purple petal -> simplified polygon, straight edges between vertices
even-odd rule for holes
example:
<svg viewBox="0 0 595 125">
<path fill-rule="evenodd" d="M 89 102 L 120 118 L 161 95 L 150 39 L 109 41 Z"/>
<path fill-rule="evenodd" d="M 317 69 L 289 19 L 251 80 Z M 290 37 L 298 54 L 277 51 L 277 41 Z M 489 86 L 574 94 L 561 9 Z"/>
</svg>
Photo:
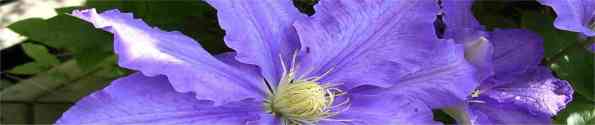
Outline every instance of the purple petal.
<svg viewBox="0 0 595 125">
<path fill-rule="evenodd" d="M 493 75 L 494 71 L 492 62 L 493 48 L 492 44 L 486 38 L 489 36 L 483 30 L 483 28 L 475 18 L 471 10 L 472 4 L 475 0 L 442 0 L 442 8 L 444 13 L 443 19 L 446 26 L 445 38 L 456 40 L 454 41 L 465 45 L 465 56 L 467 60 L 475 66 L 478 70 L 478 74 L 479 80 L 482 80 L 492 75 Z"/>
<path fill-rule="evenodd" d="M 320 0 L 315 7 L 316 13 L 310 19 L 299 20 L 294 24 L 300 37 L 302 47 L 300 51 L 303 55 L 299 68 L 301 74 L 307 76 L 320 76 L 327 72 L 331 72 L 321 81 L 342 84 L 348 89 L 367 84 L 386 87 L 391 86 L 389 81 L 398 70 L 413 70 L 422 68 L 418 64 L 424 62 L 422 58 L 429 54 L 430 49 L 437 40 L 434 33 L 433 24 L 438 6 L 432 1 L 393 0 L 379 1 L 324 0 Z M 398 69 L 397 65 L 404 67 L 412 67 L 409 69 Z M 399 64 L 392 64 L 392 62 L 399 62 Z"/>
<path fill-rule="evenodd" d="M 595 30 L 593 26 L 595 26 L 595 0 L 538 0 L 541 4 L 549 6 L 553 8 L 557 15 L 557 17 L 554 23 L 554 26 L 559 29 L 577 32 L 581 33 L 587 36 L 595 36 Z"/>
<path fill-rule="evenodd" d="M 465 53 L 465 58 L 478 69 L 478 73 L 477 77 L 479 77 L 478 80 L 482 81 L 488 78 L 493 75 L 494 75 L 493 54 L 494 48 L 491 42 L 489 41 L 484 37 L 477 37 L 477 39 L 472 41 L 466 42 L 464 43 Z"/>
<path fill-rule="evenodd" d="M 543 114 L 547 116 L 554 116 L 559 111 L 563 109 L 572 99 L 573 90 L 569 83 L 566 81 L 555 78 L 549 69 L 539 66 L 541 67 L 535 67 L 529 70 L 523 75 L 513 79 L 505 80 L 509 82 L 499 83 L 500 86 L 498 86 L 485 90 L 480 97 L 495 101 L 495 102 L 508 105 L 515 105 L 523 108 L 533 114 Z"/>
<path fill-rule="evenodd" d="M 429 61 L 420 64 L 424 66 L 422 69 L 399 76 L 399 82 L 394 86 L 390 88 L 393 93 L 409 95 L 420 99 L 433 108 L 438 108 L 458 103 L 469 95 L 477 85 L 478 81 L 473 67 L 463 58 L 463 47 L 459 45 L 456 45 L 450 41 L 442 41 L 442 45 L 434 50 L 435 55 L 431 56 L 427 56 L 424 60 Z"/>
<path fill-rule="evenodd" d="M 298 20 L 295 24 L 302 43 L 303 64 L 299 68 L 305 69 L 307 75 L 318 76 L 328 71 L 332 71 L 320 81 L 331 83 L 340 83 L 347 90 L 364 85 L 370 85 L 384 87 L 393 87 L 396 92 L 401 92 L 422 99 L 431 106 L 437 107 L 448 103 L 435 100 L 461 100 L 469 94 L 476 85 L 473 67 L 465 61 L 462 48 L 458 48 L 451 42 L 439 41 L 435 35 L 433 24 L 438 8 L 434 1 L 418 0 L 354 1 L 342 0 L 322 0 L 315 7 L 316 13 L 310 20 Z"/>
<path fill-rule="evenodd" d="M 226 104 L 219 107 L 214 107 L 210 101 L 200 101 L 194 98 L 191 93 L 179 93 L 174 90 L 168 82 L 166 77 L 162 76 L 149 77 L 145 76 L 140 73 L 136 73 L 129 76 L 121 78 L 112 82 L 109 86 L 84 98 L 78 102 L 62 115 L 56 124 L 74 124 L 78 125 L 83 124 L 244 124 L 248 121 L 254 121 L 259 119 L 258 113 L 263 112 L 261 104 L 246 101 Z"/>
<path fill-rule="evenodd" d="M 259 120 L 254 121 L 250 121 L 246 124 L 249 125 L 281 125 L 282 122 L 281 121 L 278 117 L 276 117 L 269 113 L 264 112 L 260 114 Z"/>
<path fill-rule="evenodd" d="M 266 88 L 258 74 L 254 74 L 249 71 L 243 71 L 221 62 L 212 56 L 206 51 L 195 41 L 179 32 L 165 32 L 149 26 L 141 20 L 133 18 L 133 15 L 129 13 L 121 13 L 117 10 L 111 10 L 99 14 L 93 9 L 88 10 L 74 11 L 73 15 L 94 24 L 96 28 L 101 28 L 114 34 L 115 51 L 119 58 L 118 62 L 120 66 L 131 69 L 140 71 L 147 76 L 166 75 L 170 82 L 177 92 L 195 92 L 197 99 L 206 99 L 214 101 L 217 105 L 229 102 L 241 100 L 249 98 L 258 99 L 264 99 Z"/>
<path fill-rule="evenodd" d="M 320 125 L 354 124 L 361 125 L 381 125 L 385 124 L 406 125 L 430 125 L 441 124 L 432 119 L 432 112 L 430 108 L 422 102 L 405 96 L 396 96 L 388 94 L 370 95 L 354 93 L 350 93 L 350 102 L 351 104 L 349 109 L 339 114 L 321 122 Z"/>
<path fill-rule="evenodd" d="M 232 66 L 249 74 L 257 75 L 259 74 L 259 70 L 257 66 L 240 62 L 236 59 L 234 58 L 238 55 L 237 54 L 236 52 L 226 52 L 216 55 L 215 57 L 222 62 L 223 62 L 228 65 Z"/>
<path fill-rule="evenodd" d="M 305 17 L 305 15 L 301 14 L 293 5 L 291 0 L 207 0 L 208 3 L 217 9 L 219 22 L 221 26 L 226 32 L 225 41 L 228 46 L 237 52 L 236 59 L 244 63 L 258 65 L 262 70 L 262 75 L 267 79 L 269 83 L 276 84 L 281 76 L 283 70 L 281 63 L 288 63 L 292 56 L 297 50 L 299 46 L 297 35 L 292 25 L 295 19 Z M 279 59 L 283 56 L 283 60 Z"/>
<path fill-rule="evenodd" d="M 446 26 L 445 37 L 447 38 L 451 38 L 460 43 L 464 43 L 466 42 L 475 40 L 480 35 L 482 35 L 481 31 L 484 28 L 480 24 L 475 18 L 471 9 L 474 0 L 442 0 L 442 8 L 444 13 L 444 17 L 443 19 Z"/>
<path fill-rule="evenodd" d="M 511 79 L 505 77 L 515 77 L 520 74 L 524 74 L 524 72 L 530 68 L 539 64 L 542 60 L 544 51 L 543 46 L 543 40 L 538 34 L 531 32 L 527 30 L 517 29 L 507 29 L 505 30 L 496 30 L 490 34 L 490 39 L 494 46 L 494 53 L 493 57 L 496 74 L 495 78 L 498 80 L 501 79 Z"/>
<path fill-rule="evenodd" d="M 472 103 L 469 107 L 461 111 L 465 113 L 467 119 L 457 119 L 457 122 L 462 123 L 469 123 L 473 125 L 548 125 L 552 123 L 550 116 L 538 115 L 534 115 L 527 112 L 519 109 L 513 106 L 499 104 L 481 103 Z"/>
</svg>

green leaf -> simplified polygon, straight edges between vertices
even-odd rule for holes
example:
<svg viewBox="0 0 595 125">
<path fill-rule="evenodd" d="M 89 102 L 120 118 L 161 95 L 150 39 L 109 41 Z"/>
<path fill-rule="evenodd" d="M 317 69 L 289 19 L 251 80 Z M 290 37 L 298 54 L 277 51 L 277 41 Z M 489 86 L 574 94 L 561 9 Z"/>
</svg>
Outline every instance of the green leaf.
<svg viewBox="0 0 595 125">
<path fill-rule="evenodd" d="M 595 82 L 593 78 L 594 74 L 594 63 L 593 63 L 595 55 L 587 50 L 579 47 L 575 49 L 569 50 L 567 54 L 563 54 L 562 58 L 558 62 L 551 65 L 552 70 L 562 79 L 569 80 L 573 86 L 576 92 L 595 102 L 595 93 L 593 89 Z"/>
<path fill-rule="evenodd" d="M 566 105 L 565 109 L 564 109 L 558 113 L 554 119 L 555 119 L 556 124 L 564 124 L 566 123 L 566 119 L 572 114 L 578 112 L 595 109 L 595 102 L 593 102 L 589 100 L 583 96 L 577 93 L 576 92 L 573 96 L 573 100 L 569 103 L 571 104 Z"/>
<path fill-rule="evenodd" d="M 567 124 L 570 125 L 594 125 L 595 123 L 595 109 L 590 109 L 592 110 L 587 110 L 580 112 L 576 112 L 570 115 L 567 119 Z"/>
<path fill-rule="evenodd" d="M 560 52 L 565 48 L 571 46 L 576 43 L 577 39 L 577 33 L 560 30 L 554 27 L 553 24 L 555 17 L 554 15 L 541 12 L 529 11 L 524 11 L 521 24 L 522 28 L 526 28 L 535 32 L 536 32 L 542 36 L 544 40 L 544 57 L 551 57 Z"/>
<path fill-rule="evenodd" d="M 48 71 L 47 73 L 49 74 L 47 75 L 51 77 L 48 77 L 48 82 L 64 81 L 69 80 L 68 75 L 66 75 L 67 73 L 60 71 Z"/>
<path fill-rule="evenodd" d="M 9 70 L 8 72 L 10 73 L 17 74 L 30 75 L 34 74 L 47 70 L 49 67 L 44 66 L 44 64 L 42 64 L 34 62 L 29 62 L 31 63 L 28 63 L 14 67 L 14 68 Z"/>
<path fill-rule="evenodd" d="M 532 30 L 540 34 L 544 39 L 544 54 L 550 67 L 560 79 L 569 80 L 576 92 L 591 100 L 595 100 L 595 93 L 593 90 L 595 82 L 593 78 L 594 74 L 594 64 L 593 62 L 595 55 L 583 48 L 581 43 L 579 42 L 577 33 L 559 30 L 552 25 L 555 17 L 551 14 L 540 13 L 540 12 L 527 11 L 523 13 L 522 22 L 522 27 Z"/>
<path fill-rule="evenodd" d="M 507 1 L 487 0 L 477 0 L 473 3 L 472 10 L 477 20 L 489 30 L 496 28 L 517 28 L 519 24 L 518 23 L 516 16 L 518 9 L 511 5 L 516 1 Z"/>
<path fill-rule="evenodd" d="M 28 19 L 16 22 L 8 26 L 8 27 L 16 32 L 29 38 L 30 39 L 41 42 L 52 47 L 56 48 L 60 48 L 66 46 L 64 45 L 68 45 L 68 41 L 64 41 L 60 40 L 61 38 L 61 34 L 60 36 L 58 32 L 50 32 L 52 31 L 47 21 L 39 18 L 30 18 L 32 19 Z"/>
<path fill-rule="evenodd" d="M 37 44 L 31 43 L 23 43 L 22 46 L 26 54 L 33 59 L 38 63 L 49 67 L 50 66 L 58 65 L 60 62 L 57 58 L 57 57 L 49 53 L 48 49 L 45 46 Z"/>
<path fill-rule="evenodd" d="M 24 35 L 30 39 L 40 42 L 55 48 L 63 48 L 72 52 L 79 65 L 84 68 L 87 69 L 97 64 L 105 58 L 113 54 L 111 50 L 112 46 L 112 38 L 109 33 L 96 29 L 87 23 L 74 17 L 67 15 L 61 14 L 48 20 L 34 19 L 30 19 L 17 22 L 9 26 L 8 27 L 20 34 Z"/>
</svg>

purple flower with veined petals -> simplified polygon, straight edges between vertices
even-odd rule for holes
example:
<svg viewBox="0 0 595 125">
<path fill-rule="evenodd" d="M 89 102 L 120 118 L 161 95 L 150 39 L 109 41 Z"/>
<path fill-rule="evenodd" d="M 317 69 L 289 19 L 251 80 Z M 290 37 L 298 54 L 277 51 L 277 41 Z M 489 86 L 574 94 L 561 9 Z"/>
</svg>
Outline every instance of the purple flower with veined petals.
<svg viewBox="0 0 595 125">
<path fill-rule="evenodd" d="M 478 46 L 466 46 L 465 51 L 465 55 L 473 55 L 466 58 L 477 66 L 490 67 L 488 68 L 479 68 L 479 73 L 490 72 L 494 73 L 480 79 L 480 85 L 462 104 L 446 109 L 450 114 L 456 117 L 458 122 L 462 124 L 482 125 L 503 124 L 551 124 L 551 119 L 556 113 L 564 108 L 572 99 L 573 90 L 568 82 L 554 77 L 548 68 L 539 64 L 543 57 L 543 41 L 540 36 L 527 30 L 513 29 L 496 30 L 492 32 L 486 32 L 476 27 L 479 25 L 468 25 L 470 24 L 479 24 L 472 16 L 470 9 L 470 4 L 454 4 L 457 3 L 472 2 L 472 0 L 463 1 L 457 0 L 443 0 L 443 4 L 447 29 L 446 38 L 451 38 L 457 40 L 462 43 L 471 43 Z M 470 29 L 471 33 L 463 32 L 454 32 L 460 29 Z M 478 33 L 484 33 L 480 35 L 472 34 L 473 32 Z"/>
<path fill-rule="evenodd" d="M 443 18 L 446 28 L 444 35 L 445 38 L 452 39 L 456 42 L 464 45 L 465 49 L 465 56 L 467 60 L 471 63 L 479 70 L 478 77 L 481 80 L 485 79 L 489 76 L 494 75 L 494 70 L 492 66 L 492 58 L 488 55 L 493 55 L 493 47 L 489 41 L 485 37 L 487 34 L 484 29 L 475 18 L 471 10 L 473 0 L 445 0 L 442 2 Z M 462 11 L 467 10 L 469 11 Z"/>
<path fill-rule="evenodd" d="M 149 26 L 129 13 L 124 13 L 114 10 L 97 13 L 94 9 L 74 11 L 73 15 L 91 23 L 96 27 L 114 34 L 114 49 L 120 66 L 141 72 L 114 81 L 104 89 L 84 98 L 62 115 L 56 124 L 265 124 L 278 124 L 283 123 L 306 124 L 315 123 L 324 125 L 345 124 L 436 124 L 428 106 L 437 107 L 452 105 L 453 100 L 461 100 L 475 88 L 474 69 L 463 57 L 462 48 L 452 42 L 438 40 L 434 33 L 433 23 L 438 7 L 433 1 L 403 0 L 370 1 L 322 0 L 315 6 L 316 14 L 310 17 L 300 14 L 291 2 L 282 0 L 213 0 L 207 2 L 218 10 L 219 23 L 226 32 L 225 43 L 235 51 L 212 56 L 192 39 L 178 32 L 167 32 Z M 375 89 L 390 87 L 392 92 Z M 429 100 L 447 100 L 439 102 Z"/>
<path fill-rule="evenodd" d="M 578 32 L 591 37 L 595 36 L 595 0 L 538 0 L 541 4 L 549 6 L 553 8 L 556 13 L 557 17 L 555 20 L 554 25 L 556 28 L 569 31 Z"/>
</svg>

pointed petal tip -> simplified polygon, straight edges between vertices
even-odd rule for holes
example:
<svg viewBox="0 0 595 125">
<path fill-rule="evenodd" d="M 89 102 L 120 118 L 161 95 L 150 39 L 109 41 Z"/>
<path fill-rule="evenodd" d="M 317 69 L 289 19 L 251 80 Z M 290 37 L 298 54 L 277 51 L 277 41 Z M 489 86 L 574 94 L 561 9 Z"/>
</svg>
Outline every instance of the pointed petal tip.
<svg viewBox="0 0 595 125">
<path fill-rule="evenodd" d="M 70 15 L 71 15 L 87 22 L 92 24 L 95 28 L 102 29 L 103 29 L 109 32 L 113 32 L 114 31 L 110 28 L 114 25 L 114 20 L 106 19 L 105 20 L 106 17 L 111 18 L 120 18 L 124 20 L 128 20 L 128 19 L 137 21 L 137 23 L 145 24 L 142 20 L 138 19 L 134 19 L 134 17 L 132 13 L 122 13 L 120 10 L 116 9 L 107 10 L 100 13 L 99 14 L 95 8 L 91 8 L 89 9 L 73 10 Z"/>
<path fill-rule="evenodd" d="M 570 103 L 573 99 L 574 98 L 573 96 L 574 90 L 569 82 L 565 80 L 562 80 L 554 78 L 552 81 L 552 82 L 555 86 L 556 89 L 552 91 L 554 92 L 554 93 L 565 96 L 565 99 L 562 106 L 558 107 L 559 108 L 555 111 L 558 112 L 562 110 L 565 109 L 566 105 Z"/>
<path fill-rule="evenodd" d="M 114 50 L 118 57 L 118 64 L 122 67 L 142 72 L 145 76 L 150 76 L 165 75 L 176 91 L 182 93 L 193 92 L 196 98 L 202 100 L 212 100 L 217 105 L 244 99 L 255 98 L 259 99 L 264 96 L 264 90 L 260 83 L 258 75 L 247 73 L 244 71 L 223 63 L 218 60 L 200 46 L 197 41 L 177 31 L 163 31 L 146 23 L 142 20 L 134 17 L 132 13 L 123 13 L 116 9 L 104 11 L 99 13 L 94 9 L 74 10 L 72 15 L 93 24 L 97 28 L 110 32 L 114 35 Z"/>
</svg>

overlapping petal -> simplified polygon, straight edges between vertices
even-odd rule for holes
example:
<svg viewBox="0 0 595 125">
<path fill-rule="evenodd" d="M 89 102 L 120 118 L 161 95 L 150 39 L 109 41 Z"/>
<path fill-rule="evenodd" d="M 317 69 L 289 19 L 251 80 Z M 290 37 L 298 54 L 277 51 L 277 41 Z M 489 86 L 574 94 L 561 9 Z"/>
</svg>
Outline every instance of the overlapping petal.
<svg viewBox="0 0 595 125">
<path fill-rule="evenodd" d="M 301 14 L 293 5 L 291 0 L 207 0 L 208 3 L 217 9 L 219 25 L 225 30 L 226 35 L 224 39 L 226 43 L 230 48 L 234 49 L 237 53 L 236 59 L 244 63 L 257 65 L 261 68 L 263 76 L 272 84 L 276 84 L 281 76 L 283 71 L 281 63 L 287 63 L 284 65 L 289 65 L 290 59 L 299 47 L 297 34 L 292 25 L 295 19 L 305 18 L 305 15 Z"/>
<path fill-rule="evenodd" d="M 478 80 L 482 81 L 486 79 L 495 74 L 495 68 L 493 62 L 494 46 L 493 48 L 492 42 L 485 38 L 487 37 L 480 36 L 482 37 L 474 37 L 478 39 L 476 39 L 472 41 L 463 43 L 464 44 L 465 56 L 466 59 L 478 69 L 477 74 Z"/>
<path fill-rule="evenodd" d="M 444 38 L 449 39 L 454 39 L 458 43 L 465 44 L 465 56 L 467 60 L 475 66 L 478 70 L 478 74 L 479 80 L 483 80 L 490 76 L 494 74 L 494 70 L 492 62 L 493 49 L 493 45 L 487 38 L 489 37 L 487 33 L 483 31 L 483 28 L 475 18 L 471 9 L 474 0 L 442 0 L 443 19 L 446 27 Z"/>
<path fill-rule="evenodd" d="M 376 125 L 380 124 L 403 125 L 439 125 L 440 123 L 433 120 L 432 113 L 429 107 L 422 102 L 418 100 L 404 96 L 385 95 L 381 94 L 372 95 L 355 93 L 351 93 L 349 96 L 351 105 L 348 110 L 346 110 L 338 115 L 322 121 L 320 125 L 361 125 Z"/>
<path fill-rule="evenodd" d="M 319 76 L 329 71 L 331 72 L 320 81 L 342 84 L 346 90 L 363 85 L 370 85 L 384 87 L 395 86 L 395 91 L 402 92 L 421 98 L 432 106 L 439 106 L 435 100 L 463 99 L 475 86 L 476 82 L 473 82 L 473 68 L 464 60 L 462 48 L 456 50 L 455 43 L 439 41 L 434 33 L 433 23 L 439 6 L 432 1 L 404 0 L 369 1 L 344 1 L 322 0 L 315 6 L 316 14 L 308 20 L 299 20 L 294 24 L 300 36 L 302 46 L 301 51 L 303 55 L 301 67 L 304 75 Z"/>
<path fill-rule="evenodd" d="M 520 75 L 526 72 L 530 68 L 539 64 L 542 60 L 544 51 L 543 46 L 543 39 L 537 34 L 527 30 L 519 29 L 505 29 L 501 30 L 496 30 L 490 33 L 490 40 L 494 45 L 494 53 L 493 58 L 496 75 L 495 77 L 497 80 L 502 79 L 512 79 L 507 77 L 519 77 L 516 75 Z"/>
<path fill-rule="evenodd" d="M 460 102 L 470 94 L 473 89 L 478 86 L 477 78 L 475 75 L 475 69 L 465 60 L 463 46 L 454 44 L 452 41 L 442 41 L 440 47 L 433 49 L 434 56 L 425 57 L 427 62 L 419 64 L 425 66 L 421 69 L 407 74 L 400 74 L 399 79 L 396 85 L 390 88 L 393 93 L 409 95 L 420 99 L 433 108 L 438 108 L 454 104 Z"/>
<path fill-rule="evenodd" d="M 294 24 L 299 34 L 302 46 L 301 51 L 304 56 L 299 67 L 305 75 L 318 76 L 330 71 L 326 80 L 343 84 L 351 88 L 361 85 L 369 84 L 386 87 L 391 85 L 386 81 L 399 71 L 420 69 L 419 63 L 428 55 L 433 42 L 437 40 L 432 26 L 438 6 L 432 1 L 397 0 L 366 1 L 336 0 L 321 0 L 315 7 L 316 13 L 308 20 L 299 20 Z M 398 69 L 397 65 L 404 67 L 412 67 L 409 69 Z M 399 62 L 399 64 L 391 64 L 387 61 Z"/>
<path fill-rule="evenodd" d="M 103 29 L 114 34 L 114 49 L 119 58 L 118 64 L 123 67 L 139 71 L 148 76 L 165 75 L 176 90 L 180 92 L 191 92 L 195 93 L 198 99 L 206 99 L 214 101 L 217 105 L 249 98 L 258 99 L 263 99 L 266 92 L 266 88 L 259 74 L 255 74 L 248 71 L 243 71 L 218 60 L 206 51 L 195 41 L 179 32 L 166 32 L 149 26 L 141 20 L 133 18 L 133 15 L 129 13 L 122 13 L 117 10 L 110 10 L 99 14 L 93 9 L 88 10 L 74 11 L 72 15 L 76 16 L 93 24 L 95 27 Z"/>
<path fill-rule="evenodd" d="M 521 76 L 517 77 L 495 87 L 483 89 L 479 97 L 473 97 L 464 104 L 453 108 L 452 113 L 457 114 L 456 118 L 459 123 L 467 123 L 475 125 L 510 124 L 551 124 L 551 117 L 564 108 L 572 99 L 573 90 L 567 81 L 560 80 L 552 76 L 551 71 L 545 67 L 533 67 Z"/>
<path fill-rule="evenodd" d="M 461 43 L 465 43 L 465 52 L 467 59 L 479 69 L 479 75 L 482 76 L 481 84 L 479 88 L 479 98 L 474 94 L 462 104 L 449 108 L 452 116 L 456 116 L 458 124 L 488 125 L 501 124 L 551 124 L 551 117 L 564 108 L 572 98 L 573 91 L 568 82 L 555 78 L 547 68 L 538 66 L 543 56 L 543 41 L 540 36 L 530 31 L 518 29 L 498 29 L 489 33 L 484 33 L 470 11 L 472 0 L 459 1 L 455 0 L 442 0 L 445 13 L 444 20 L 447 26 L 445 37 L 454 39 Z M 494 71 L 491 76 L 483 74 L 490 68 Z M 485 40 L 481 41 L 480 38 Z"/>
<path fill-rule="evenodd" d="M 262 112 L 262 108 L 261 104 L 248 101 L 236 102 L 217 107 L 213 106 L 211 101 L 200 101 L 193 97 L 192 93 L 179 93 L 174 90 L 168 81 L 166 77 L 160 75 L 152 77 L 145 76 L 140 73 L 136 73 L 129 76 L 121 78 L 112 82 L 109 86 L 84 98 L 78 102 L 62 115 L 56 124 L 69 124 L 73 125 L 88 124 L 244 124 L 250 121 L 255 121 L 259 120 L 258 113 Z"/>
<path fill-rule="evenodd" d="M 520 108 L 513 106 L 501 104 L 481 103 L 471 103 L 467 109 L 468 116 L 467 123 L 471 123 L 473 125 L 519 125 L 523 124 L 540 125 L 547 125 L 552 123 L 550 116 L 532 114 Z M 457 119 L 459 122 L 463 119 Z"/>
<path fill-rule="evenodd" d="M 522 107 L 532 114 L 542 114 L 548 116 L 554 116 L 559 111 L 563 109 L 572 99 L 573 90 L 569 83 L 566 81 L 555 78 L 549 69 L 540 66 L 538 67 L 533 67 L 521 76 L 508 80 L 498 86 L 489 89 L 482 93 L 482 97 L 490 99 L 502 104 L 511 105 Z"/>
<path fill-rule="evenodd" d="M 254 65 L 242 63 L 238 61 L 235 57 L 237 56 L 237 53 L 235 52 L 224 52 L 226 53 L 222 53 L 214 56 L 217 58 L 217 59 L 226 64 L 236 68 L 249 74 L 253 74 L 255 75 L 260 73 L 258 67 Z"/>
<path fill-rule="evenodd" d="M 556 13 L 557 17 L 554 22 L 554 26 L 559 29 L 577 32 L 581 33 L 587 36 L 595 36 L 595 6 L 595 0 L 538 0 L 541 4 L 549 6 L 553 8 Z"/>
<path fill-rule="evenodd" d="M 460 43 L 463 43 L 473 41 L 484 34 L 480 31 L 484 29 L 483 28 L 474 16 L 471 8 L 474 0 L 442 0 L 443 19 L 446 26 L 445 34 L 445 38 L 451 38 Z"/>
<path fill-rule="evenodd" d="M 490 35 L 495 45 L 496 50 L 494 55 L 496 74 L 491 78 L 482 82 L 479 88 L 479 97 L 472 96 L 466 103 L 455 108 L 456 114 L 460 114 L 457 118 L 458 123 L 465 123 L 477 125 L 506 124 L 551 124 L 551 117 L 564 108 L 572 99 L 573 90 L 568 82 L 554 77 L 549 69 L 538 65 L 543 54 L 542 41 L 536 34 L 523 30 L 496 30 Z"/>
</svg>

